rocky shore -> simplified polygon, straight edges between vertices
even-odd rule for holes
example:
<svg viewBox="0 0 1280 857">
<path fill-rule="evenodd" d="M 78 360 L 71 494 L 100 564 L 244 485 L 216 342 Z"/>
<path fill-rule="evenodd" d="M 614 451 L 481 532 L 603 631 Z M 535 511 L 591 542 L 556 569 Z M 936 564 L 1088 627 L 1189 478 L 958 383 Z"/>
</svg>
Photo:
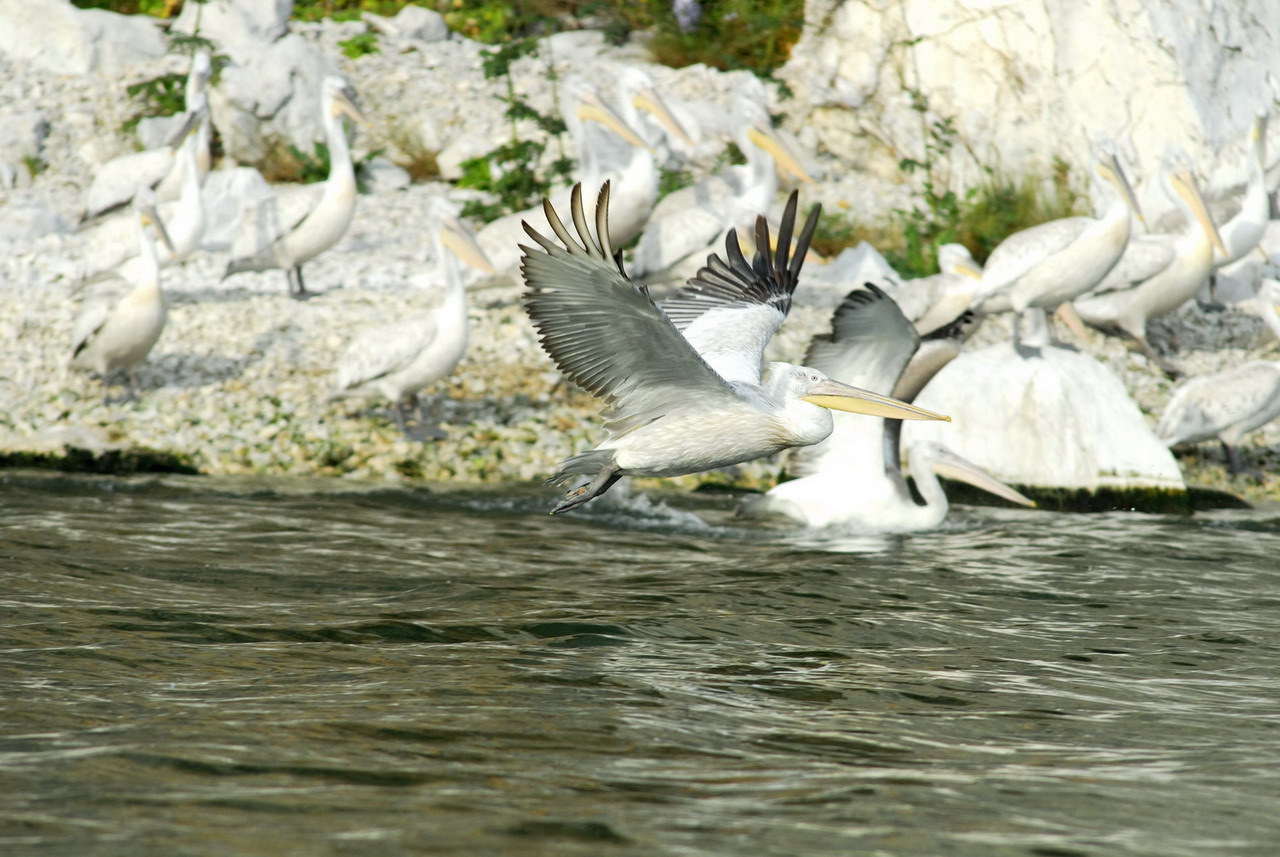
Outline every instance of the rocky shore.
<svg viewBox="0 0 1280 857">
<path fill-rule="evenodd" d="M 166 55 L 117 74 L 56 75 L 0 57 L 0 103 L 36 105 L 51 121 L 37 174 L 4 192 L 0 209 L 0 343 L 0 462 L 56 465 L 125 450 L 148 450 L 158 465 L 210 474 L 307 475 L 378 481 L 527 482 L 545 477 L 558 461 L 601 438 L 595 401 L 563 382 L 537 344 L 518 302 L 518 282 L 476 279 L 469 291 L 470 345 L 452 378 L 425 392 L 440 418 L 441 439 L 414 442 L 401 435 L 386 403 L 329 399 L 334 360 L 357 331 L 433 303 L 439 296 L 410 280 L 431 267 L 425 238 L 414 226 L 429 195 L 454 192 L 448 181 L 377 183 L 359 198 L 353 225 L 339 244 L 306 266 L 307 284 L 320 294 L 303 304 L 288 298 L 281 272 L 247 273 L 222 281 L 226 253 L 201 252 L 163 274 L 171 314 L 159 343 L 136 373 L 137 398 L 108 402 L 98 379 L 67 369 L 81 249 L 72 223 L 98 158 L 129 145 L 118 129 L 130 108 L 121 94 L 126 83 L 182 68 L 182 58 Z M 1280 357 L 1276 341 L 1246 305 L 1208 309 L 1192 303 L 1154 326 L 1152 340 L 1191 375 L 1218 370 L 1251 359 Z M 442 66 L 446 52 L 468 66 L 467 80 L 478 81 L 473 50 L 453 47 L 436 55 L 387 52 L 334 61 L 364 96 L 374 126 L 355 141 L 358 154 L 391 142 L 395 104 L 430 99 L 441 77 L 462 72 Z M 1252 434 L 1244 450 L 1250 464 L 1267 472 L 1261 480 L 1228 476 L 1220 450 L 1208 444 L 1180 457 L 1189 483 L 1220 488 L 1256 501 L 1280 500 L 1280 424 Z M 1118 341 L 1093 333 L 1082 345 L 1119 376 L 1154 425 L 1173 385 Z M 793 313 L 772 346 L 775 358 L 797 360 L 810 336 L 827 325 L 831 288 L 807 290 L 802 279 Z M 678 487 L 724 482 L 745 488 L 768 487 L 779 473 L 780 461 L 759 461 L 726 473 L 676 479 Z M 882 185 L 858 188 L 857 175 L 845 175 L 802 194 L 825 201 L 868 206 Z M 660 73 L 674 85 L 673 97 L 715 84 L 716 75 L 704 70 Z M 347 36 L 351 25 L 322 24 L 297 29 L 327 51 Z M 998 320 L 979 333 L 980 343 L 1008 335 Z M 476 82 L 472 109 L 497 112 Z"/>
</svg>

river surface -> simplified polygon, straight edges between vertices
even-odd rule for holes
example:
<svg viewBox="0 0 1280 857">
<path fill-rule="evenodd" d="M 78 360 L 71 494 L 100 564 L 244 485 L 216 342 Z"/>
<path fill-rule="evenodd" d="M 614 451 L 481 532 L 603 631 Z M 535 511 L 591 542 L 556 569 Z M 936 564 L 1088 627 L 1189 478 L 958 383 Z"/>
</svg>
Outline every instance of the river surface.
<svg viewBox="0 0 1280 857">
<path fill-rule="evenodd" d="M 1280 511 L 1232 511 L 1185 517 L 960 508 L 942 532 L 898 537 L 823 537 L 743 526 L 720 500 L 688 498 L 677 511 L 643 500 L 550 519 L 556 491 L 443 493 L 422 489 L 357 490 L 339 482 L 243 483 L 194 478 L 97 478 L 0 472 L 0 853 L 7 855 L 669 855 L 1275 855 L 1280 846 Z"/>
</svg>

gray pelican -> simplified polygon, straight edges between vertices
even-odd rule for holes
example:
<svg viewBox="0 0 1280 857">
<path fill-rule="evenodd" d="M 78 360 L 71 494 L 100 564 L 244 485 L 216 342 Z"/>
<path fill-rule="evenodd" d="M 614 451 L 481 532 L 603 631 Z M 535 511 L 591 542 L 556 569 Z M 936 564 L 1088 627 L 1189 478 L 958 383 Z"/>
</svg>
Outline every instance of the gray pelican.
<svg viewBox="0 0 1280 857">
<path fill-rule="evenodd" d="M 813 368 L 773 362 L 760 371 L 764 348 L 785 317 L 819 213 L 815 205 L 790 255 L 798 195 L 788 200 L 775 253 L 770 259 L 768 226 L 762 215 L 757 222 L 757 251 L 751 264 L 743 257 L 734 230 L 726 237 L 727 262 L 713 255 L 698 276 L 659 306 L 626 275 L 608 237 L 608 183 L 596 203 L 594 236 L 583 209 L 580 184 L 571 196 L 572 218 L 581 244 L 567 231 L 549 202 L 544 213 L 561 246 L 526 225 L 526 232 L 543 250 L 525 247 L 522 269 L 527 288 L 521 299 L 544 348 L 560 370 L 584 389 L 605 401 L 607 441 L 562 463 L 549 481 L 561 485 L 582 476 L 590 481 L 570 491 L 551 513 L 572 510 L 603 493 L 623 475 L 676 476 L 727 466 L 822 440 L 832 431 L 830 408 L 897 418 L 948 419 L 896 400 L 835 381 Z"/>
<path fill-rule="evenodd" d="M 702 181 L 668 195 L 655 206 L 635 249 L 632 266 L 639 275 L 659 275 L 691 256 L 700 257 L 726 230 L 752 221 L 758 212 L 767 211 L 772 204 L 778 187 L 778 169 L 782 168 L 808 181 L 809 177 L 797 158 L 774 131 L 765 104 L 764 90 L 758 80 L 753 79 L 747 88 L 735 94 L 726 115 L 733 118 L 731 137 L 746 158 L 746 164 L 728 167 Z"/>
<path fill-rule="evenodd" d="M 1166 156 L 1162 169 L 1165 188 L 1188 216 L 1188 229 L 1182 236 L 1148 235 L 1133 239 L 1111 271 L 1093 291 L 1075 302 L 1075 309 L 1083 320 L 1096 327 L 1121 331 L 1137 342 L 1147 356 L 1171 376 L 1178 373 L 1151 348 L 1146 336 L 1147 320 L 1170 313 L 1192 298 L 1206 281 L 1212 269 L 1214 248 L 1227 251 L 1208 212 L 1189 163 L 1182 155 Z"/>
<path fill-rule="evenodd" d="M 145 359 L 161 334 L 167 317 L 167 307 L 161 286 L 159 262 L 147 227 L 154 228 L 162 242 L 168 244 L 168 237 L 155 212 L 153 191 L 143 188 L 135 198 L 135 228 L 141 262 L 133 271 L 134 279 L 129 290 L 122 295 L 95 294 L 86 300 L 73 325 L 71 367 L 97 372 L 105 384 L 113 371 L 132 367 Z"/>
<path fill-rule="evenodd" d="M 905 281 L 894 291 L 894 300 L 907 318 L 914 320 L 917 332 L 923 336 L 949 325 L 969 310 L 981 281 L 983 269 L 973 258 L 968 248 L 961 244 L 949 243 L 938 246 L 938 261 L 940 272 L 936 275 Z"/>
<path fill-rule="evenodd" d="M 167 201 L 178 197 L 182 183 L 181 168 L 174 162 L 179 149 L 189 133 L 187 123 L 199 121 L 195 117 L 208 111 L 206 89 L 212 70 L 208 53 L 202 49 L 194 54 L 184 93 L 186 118 L 162 148 L 124 155 L 107 162 L 99 169 L 90 185 L 81 222 L 90 221 L 128 204 L 142 186 L 153 189 L 158 200 Z M 197 143 L 203 145 L 203 165 L 201 176 L 208 171 L 208 130 L 200 129 Z"/>
<path fill-rule="evenodd" d="M 1214 267 L 1223 267 L 1240 259 L 1259 244 L 1270 218 L 1270 199 L 1266 179 L 1266 155 L 1265 136 L 1269 118 L 1267 112 L 1260 111 L 1251 126 L 1249 139 L 1248 180 L 1246 191 L 1238 212 L 1218 228 L 1226 251 L 1214 247 Z"/>
<path fill-rule="evenodd" d="M 297 212 L 301 219 L 285 221 L 279 209 L 266 213 L 263 224 L 269 233 L 263 246 L 250 255 L 232 259 L 227 265 L 224 278 L 240 272 L 282 269 L 286 272 L 290 295 L 301 300 L 309 296 L 301 273 L 303 264 L 333 246 L 346 232 L 354 213 L 357 191 L 357 185 L 348 142 L 342 123 L 343 115 L 363 124 L 368 122 L 357 104 L 354 90 L 340 76 L 327 76 L 321 86 L 322 117 L 330 156 L 330 172 L 324 184 L 323 193 L 315 207 L 308 212 Z M 279 205 L 274 196 L 262 204 L 269 207 Z"/>
<path fill-rule="evenodd" d="M 394 403 L 400 431 L 407 433 L 407 412 L 417 407 L 417 391 L 449 375 L 465 353 L 468 335 L 467 303 L 459 260 L 491 274 L 492 267 L 468 231 L 457 218 L 459 207 L 443 196 L 433 198 L 427 205 L 426 219 L 433 245 L 433 259 L 443 280 L 443 301 L 429 312 L 411 316 L 364 331 L 353 340 L 337 362 L 334 375 L 334 398 L 379 395 Z"/>
<path fill-rule="evenodd" d="M 1226 371 L 1196 377 L 1183 383 L 1176 388 L 1158 423 L 1157 436 L 1170 447 L 1216 439 L 1220 441 L 1227 456 L 1231 473 L 1245 472 L 1238 446 L 1244 435 L 1280 417 L 1280 361 L 1250 361 Z"/>
<path fill-rule="evenodd" d="M 986 262 L 975 302 L 980 312 L 989 313 L 1011 310 L 1017 314 L 1014 325 L 1014 343 L 1020 342 L 1020 315 L 1029 308 L 1051 311 L 1096 287 L 1120 259 L 1130 239 L 1132 215 L 1142 218 L 1137 202 L 1114 147 L 1103 143 L 1096 159 L 1096 170 L 1100 177 L 1114 188 L 1117 197 L 1100 218 L 1068 217 L 1043 223 L 1010 235 L 993 250 Z"/>
<path fill-rule="evenodd" d="M 827 440 L 792 451 L 790 471 L 799 475 L 746 502 L 740 512 L 746 515 L 782 515 L 808 527 L 839 526 L 874 532 L 927 530 L 941 525 L 950 507 L 937 476 L 963 481 L 1015 503 L 1030 506 L 1035 503 L 936 441 L 918 441 L 907 451 L 911 474 L 925 503 L 916 503 L 901 472 L 900 449 L 901 420 L 860 419 L 834 413 L 834 428 Z M 922 341 L 912 324 L 885 292 L 870 283 L 850 293 L 833 314 L 831 333 L 814 337 L 804 362 L 830 374 L 851 378 L 866 388 L 912 399 L 936 372 L 958 353 L 959 330 L 940 331 L 940 336 Z"/>
</svg>

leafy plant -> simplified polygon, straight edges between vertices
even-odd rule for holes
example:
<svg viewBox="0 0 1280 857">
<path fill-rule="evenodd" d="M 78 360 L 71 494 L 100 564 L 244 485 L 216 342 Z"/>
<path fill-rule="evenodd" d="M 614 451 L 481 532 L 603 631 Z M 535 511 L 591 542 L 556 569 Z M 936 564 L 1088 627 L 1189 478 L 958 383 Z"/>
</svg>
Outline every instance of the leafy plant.
<svg viewBox="0 0 1280 857">
<path fill-rule="evenodd" d="M 355 59 L 367 54 L 379 53 L 377 33 L 370 31 L 366 31 L 351 38 L 338 43 L 344 55 L 351 59 Z"/>
<path fill-rule="evenodd" d="M 182 112 L 185 108 L 184 96 L 186 75 L 182 73 L 169 73 L 151 79 L 128 85 L 125 94 L 141 103 L 140 109 L 122 124 L 122 130 L 130 134 L 143 118 L 173 115 Z"/>
</svg>

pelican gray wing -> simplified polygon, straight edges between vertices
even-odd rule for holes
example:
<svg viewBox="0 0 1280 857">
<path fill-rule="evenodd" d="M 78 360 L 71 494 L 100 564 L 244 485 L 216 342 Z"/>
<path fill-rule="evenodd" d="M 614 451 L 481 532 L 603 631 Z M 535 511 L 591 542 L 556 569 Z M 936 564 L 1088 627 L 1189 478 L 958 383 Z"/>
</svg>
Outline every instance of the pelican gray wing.
<svg viewBox="0 0 1280 857">
<path fill-rule="evenodd" d="M 1082 232 L 1095 222 L 1091 217 L 1074 216 L 1046 222 L 1015 233 L 1004 240 L 992 251 L 983 269 L 983 293 L 991 293 L 1015 281 L 1038 263 L 1068 246 L 1077 239 Z"/>
<path fill-rule="evenodd" d="M 417 317 L 367 330 L 354 339 L 340 358 L 335 372 L 334 389 L 339 393 L 356 389 L 375 382 L 386 376 L 406 368 L 436 338 L 437 326 L 433 319 Z"/>
<path fill-rule="evenodd" d="M 890 296 L 874 284 L 867 283 L 864 288 L 851 291 L 833 313 L 831 332 L 813 337 L 803 363 L 844 382 L 887 395 L 920 345 L 920 337 Z"/>
<path fill-rule="evenodd" d="M 1127 289 L 1137 283 L 1143 282 L 1170 265 L 1175 257 L 1177 236 L 1162 234 L 1136 236 L 1129 241 L 1123 254 L 1109 273 L 1088 295 L 1092 296 Z"/>
<path fill-rule="evenodd" d="M 528 287 L 521 299 L 544 348 L 560 370 L 578 385 L 606 402 L 606 428 L 612 433 L 622 433 L 661 417 L 667 409 L 688 406 L 704 407 L 720 398 L 738 400 L 733 388 L 704 361 L 643 288 L 628 278 L 610 244 L 607 220 L 609 182 L 604 183 L 596 207 L 596 232 L 593 236 L 582 207 L 581 185 L 574 186 L 571 199 L 572 219 L 582 244 L 572 237 L 549 202 L 544 203 L 546 218 L 563 247 L 526 224 L 524 229 L 542 251 L 522 245 L 522 272 Z"/>
<path fill-rule="evenodd" d="M 767 220 L 762 216 L 756 219 L 756 252 L 751 263 L 744 258 L 735 229 L 728 232 L 725 241 L 726 260 L 713 253 L 706 264 L 689 283 L 661 303 L 661 309 L 710 366 L 726 380 L 759 384 L 764 350 L 789 311 L 799 275 L 820 214 L 820 205 L 812 207 L 792 254 L 791 247 L 799 195 L 794 191 L 788 200 L 779 228 L 777 245 L 770 259 L 771 244 Z"/>
<path fill-rule="evenodd" d="M 1157 431 L 1158 437 L 1169 446 L 1221 438 L 1229 443 L 1236 443 L 1240 436 L 1280 416 L 1280 364 L 1273 361 L 1252 361 L 1226 371 L 1190 379 L 1175 391 L 1161 418 Z"/>
</svg>

